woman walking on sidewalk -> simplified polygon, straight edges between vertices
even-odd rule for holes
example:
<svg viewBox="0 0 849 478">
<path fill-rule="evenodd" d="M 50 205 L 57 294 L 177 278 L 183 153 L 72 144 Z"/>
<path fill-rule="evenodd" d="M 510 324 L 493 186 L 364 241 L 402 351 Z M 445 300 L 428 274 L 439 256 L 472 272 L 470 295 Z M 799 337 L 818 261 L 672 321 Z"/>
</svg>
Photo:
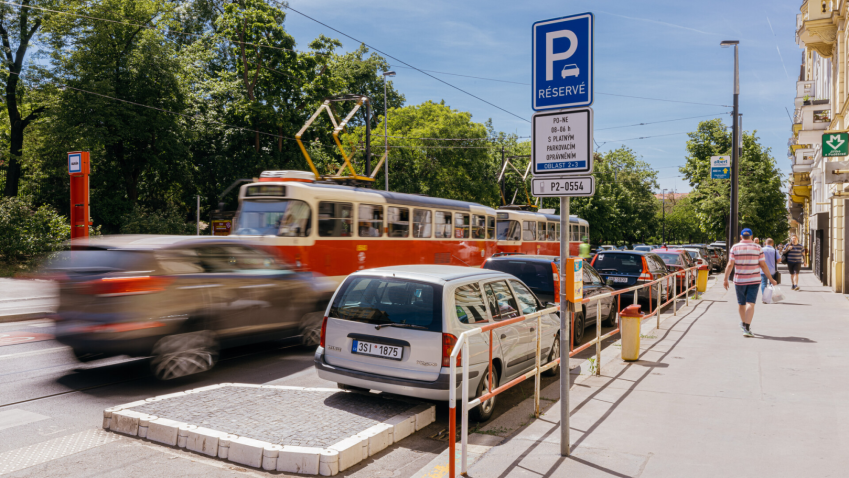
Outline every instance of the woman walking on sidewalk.
<svg viewBox="0 0 849 478">
<path fill-rule="evenodd" d="M 761 280 L 759 272 L 763 271 L 771 285 L 777 285 L 766 264 L 764 254 L 761 248 L 751 240 L 752 232 L 748 227 L 741 231 L 741 242 L 734 245 L 731 249 L 724 279 L 724 286 L 727 291 L 729 287 L 729 278 L 732 268 L 735 269 L 734 281 L 743 335 L 747 337 L 754 337 L 751 328 L 755 305 Z"/>
<path fill-rule="evenodd" d="M 803 263 L 803 247 L 798 242 L 798 236 L 792 236 L 791 242 L 792 243 L 785 248 L 786 260 L 791 278 L 792 290 L 799 290 L 798 281 L 798 275 Z"/>
</svg>

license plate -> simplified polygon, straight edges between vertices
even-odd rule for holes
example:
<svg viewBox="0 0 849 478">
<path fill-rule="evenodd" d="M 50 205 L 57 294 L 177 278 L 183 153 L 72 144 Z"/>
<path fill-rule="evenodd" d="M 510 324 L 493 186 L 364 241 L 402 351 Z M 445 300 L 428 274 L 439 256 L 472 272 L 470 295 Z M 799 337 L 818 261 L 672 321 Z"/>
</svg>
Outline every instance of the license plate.
<svg viewBox="0 0 849 478">
<path fill-rule="evenodd" d="M 613 282 L 618 283 L 626 283 L 628 282 L 628 278 L 626 277 L 613 277 Z"/>
<path fill-rule="evenodd" d="M 403 347 L 395 346 L 353 340 L 352 349 L 352 353 L 367 355 L 396 360 L 402 360 Z"/>
</svg>

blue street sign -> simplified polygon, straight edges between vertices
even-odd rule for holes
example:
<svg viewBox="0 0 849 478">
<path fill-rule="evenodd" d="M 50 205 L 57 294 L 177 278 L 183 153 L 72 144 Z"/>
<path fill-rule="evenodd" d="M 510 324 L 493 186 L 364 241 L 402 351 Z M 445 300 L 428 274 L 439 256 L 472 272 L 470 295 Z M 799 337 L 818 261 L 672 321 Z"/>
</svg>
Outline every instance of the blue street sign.
<svg viewBox="0 0 849 478">
<path fill-rule="evenodd" d="M 711 156 L 711 179 L 730 179 L 731 157 L 729 156 Z"/>
<path fill-rule="evenodd" d="M 593 104 L 593 25 L 594 19 L 592 12 L 547 20 L 534 23 L 532 28 L 533 60 L 533 78 L 532 82 L 533 94 L 532 107 L 536 111 L 586 106 Z"/>
<path fill-rule="evenodd" d="M 730 179 L 730 168 L 727 167 L 723 168 L 711 168 L 711 179 Z"/>
</svg>

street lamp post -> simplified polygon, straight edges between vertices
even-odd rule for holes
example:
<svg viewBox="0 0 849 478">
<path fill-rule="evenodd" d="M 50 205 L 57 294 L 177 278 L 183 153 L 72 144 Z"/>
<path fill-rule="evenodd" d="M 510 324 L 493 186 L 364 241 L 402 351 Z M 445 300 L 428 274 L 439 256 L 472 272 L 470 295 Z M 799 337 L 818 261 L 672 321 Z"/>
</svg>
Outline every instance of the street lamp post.
<svg viewBox="0 0 849 478">
<path fill-rule="evenodd" d="M 385 150 L 386 159 L 384 163 L 385 181 L 385 190 L 389 192 L 389 166 L 388 143 L 388 135 L 387 98 L 387 77 L 393 77 L 397 74 L 393 71 L 387 71 L 383 73 L 384 81 L 384 128 Z"/>
<path fill-rule="evenodd" d="M 662 193 L 662 206 L 663 210 L 662 231 L 662 245 L 666 247 L 665 234 L 665 192 L 668 190 L 663 188 Z"/>
<path fill-rule="evenodd" d="M 733 106 L 732 118 L 733 122 L 732 137 L 732 155 L 730 205 L 730 213 L 727 242 L 725 247 L 730 248 L 738 239 L 739 220 L 738 203 L 738 184 L 739 162 L 739 151 L 738 147 L 740 135 L 738 118 L 739 112 L 739 41 L 723 41 L 720 45 L 724 48 L 734 45 L 734 83 Z"/>
</svg>

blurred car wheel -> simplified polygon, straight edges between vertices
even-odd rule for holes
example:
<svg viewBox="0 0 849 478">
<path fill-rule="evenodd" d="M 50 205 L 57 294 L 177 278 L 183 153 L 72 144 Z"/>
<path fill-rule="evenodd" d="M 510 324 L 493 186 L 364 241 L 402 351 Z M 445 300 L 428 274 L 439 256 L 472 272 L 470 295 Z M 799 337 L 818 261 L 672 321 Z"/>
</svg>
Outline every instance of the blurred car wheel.
<svg viewBox="0 0 849 478">
<path fill-rule="evenodd" d="M 302 344 L 306 346 L 315 346 L 319 345 L 321 337 L 321 328 L 324 316 L 324 310 L 306 314 L 302 320 L 301 331 L 300 335 L 301 335 Z"/>
<path fill-rule="evenodd" d="M 161 339 L 154 345 L 151 366 L 152 371 L 155 377 L 160 380 L 169 380 L 206 371 L 214 366 L 218 358 L 218 346 L 214 335 L 208 331 L 196 332 L 166 336 Z"/>
</svg>

